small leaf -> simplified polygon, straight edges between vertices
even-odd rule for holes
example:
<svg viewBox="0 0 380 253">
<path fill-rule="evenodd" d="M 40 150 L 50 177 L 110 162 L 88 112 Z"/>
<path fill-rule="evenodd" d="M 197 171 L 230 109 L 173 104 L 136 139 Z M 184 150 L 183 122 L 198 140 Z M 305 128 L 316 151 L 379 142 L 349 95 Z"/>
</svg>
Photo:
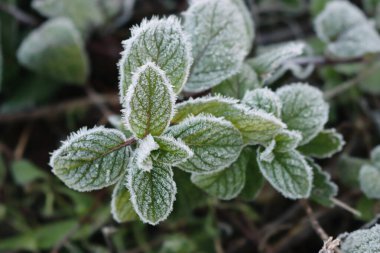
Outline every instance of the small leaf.
<svg viewBox="0 0 380 253">
<path fill-rule="evenodd" d="M 233 99 L 220 97 L 203 97 L 201 98 L 193 99 L 177 104 L 177 111 L 172 121 L 174 123 L 180 122 L 187 117 L 191 115 L 197 115 L 203 113 L 211 114 L 217 117 L 221 117 L 231 122 L 241 133 L 245 142 L 250 144 L 265 143 L 272 140 L 274 136 L 286 126 L 280 120 L 273 116 L 262 111 L 249 110 L 246 106 L 237 103 L 238 101 Z"/>
<path fill-rule="evenodd" d="M 138 138 L 142 138 L 149 134 L 154 136 L 158 136 L 162 134 L 168 126 L 174 113 L 175 95 L 169 82 L 164 72 L 157 66 L 154 63 L 150 62 L 137 69 L 137 70 L 133 76 L 132 84 L 129 88 L 126 94 L 124 116 L 128 129 Z"/>
<path fill-rule="evenodd" d="M 365 165 L 361 167 L 359 176 L 359 180 L 361 189 L 365 194 L 367 197 L 376 199 L 380 199 L 380 169 L 370 165 Z"/>
<path fill-rule="evenodd" d="M 302 55 L 305 49 L 305 43 L 301 42 L 291 42 L 276 46 L 270 47 L 260 54 L 254 58 L 247 60 L 247 63 L 257 72 L 261 79 L 265 82 L 270 79 L 273 74 L 287 61 L 298 56 Z"/>
<path fill-rule="evenodd" d="M 210 116 L 199 115 L 199 116 L 188 118 L 177 125 L 173 126 L 169 129 L 169 134 L 173 135 L 176 138 L 182 139 L 194 153 L 193 157 L 178 165 L 182 169 L 188 172 L 195 173 L 206 173 L 215 172 L 227 167 L 237 159 L 243 146 L 243 142 L 242 137 L 238 130 L 229 122 L 223 119 L 217 118 Z"/>
<path fill-rule="evenodd" d="M 327 158 L 340 151 L 341 151 L 345 143 L 341 134 L 337 133 L 335 129 L 322 130 L 316 137 L 315 137 L 309 142 L 307 144 L 300 147 L 297 149 L 305 155 L 310 156 L 317 158 Z"/>
<path fill-rule="evenodd" d="M 120 223 L 130 221 L 136 220 L 138 217 L 133 208 L 132 204 L 130 200 L 130 194 L 127 188 L 124 184 L 124 180 L 122 179 L 114 188 L 112 195 L 111 206 L 111 212 L 113 216 L 114 220 L 115 220 Z"/>
<path fill-rule="evenodd" d="M 257 78 L 257 75 L 251 67 L 244 63 L 239 71 L 239 72 L 221 83 L 212 89 L 214 94 L 220 94 L 225 96 L 239 99 L 243 98 L 246 91 L 255 89 L 260 87 L 260 84 Z"/>
<path fill-rule="evenodd" d="M 380 145 L 372 149 L 371 153 L 370 154 L 370 158 L 372 163 L 378 168 L 380 168 Z"/>
<path fill-rule="evenodd" d="M 266 162 L 271 163 L 275 157 L 274 156 L 274 151 L 276 144 L 275 140 L 272 140 L 265 148 L 258 158 L 259 159 Z"/>
<path fill-rule="evenodd" d="M 189 79 L 184 90 L 191 92 L 199 92 L 214 87 L 222 81 L 237 73 L 241 66 L 252 45 L 252 32 L 247 32 L 248 28 L 246 15 L 242 13 L 243 3 L 236 4 L 238 0 L 205 0 L 201 1 L 194 1 L 189 8 L 184 14 L 184 29 L 189 36 L 191 41 L 194 61 Z"/>
<path fill-rule="evenodd" d="M 242 153 L 241 156 L 245 155 L 248 160 L 246 171 L 246 179 L 244 187 L 241 192 L 239 196 L 243 198 L 245 200 L 250 201 L 254 200 L 262 188 L 264 184 L 264 178 L 261 172 L 260 171 L 258 163 L 257 164 L 256 152 L 254 149 L 250 148 L 245 148 Z"/>
<path fill-rule="evenodd" d="M 287 130 L 282 130 L 280 133 L 275 136 L 275 140 L 276 144 L 275 150 L 279 152 L 286 152 L 290 150 L 294 150 L 299 144 L 302 139 L 302 135 L 297 131 Z"/>
<path fill-rule="evenodd" d="M 344 253 L 376 253 L 380 252 L 380 225 L 376 224 L 375 226 L 369 229 L 363 229 L 355 231 L 351 233 L 344 239 L 342 244 L 341 249 Z"/>
<path fill-rule="evenodd" d="M 22 43 L 17 53 L 17 57 L 20 63 L 26 67 L 36 72 L 41 75 L 51 78 L 55 80 L 70 83 L 83 84 L 86 80 L 88 75 L 89 69 L 87 56 L 84 47 L 84 43 L 79 33 L 70 20 L 63 18 L 57 18 L 48 21 L 41 26 L 30 33 Z"/>
<path fill-rule="evenodd" d="M 120 80 L 119 88 L 122 101 L 128 88 L 133 82 L 132 76 L 139 67 L 149 62 L 154 62 L 158 67 L 164 71 L 175 93 L 179 93 L 186 82 L 192 62 L 191 52 L 190 54 L 191 47 L 187 41 L 181 27 L 180 21 L 175 16 L 159 19 L 154 17 L 150 20 L 144 19 L 140 25 L 131 30 L 132 37 L 124 42 L 124 50 L 122 54 L 122 58 L 119 64 Z"/>
<path fill-rule="evenodd" d="M 286 197 L 292 199 L 308 198 L 311 192 L 313 176 L 312 170 L 305 160 L 305 158 L 296 151 L 292 150 L 280 153 L 278 152 L 274 152 L 274 158 L 271 162 L 267 162 L 260 159 L 262 151 L 259 150 L 258 159 L 259 168 L 266 179 L 270 182 L 273 187 Z"/>
<path fill-rule="evenodd" d="M 308 160 L 308 164 L 312 167 L 313 171 L 313 186 L 310 198 L 314 201 L 324 206 L 331 207 L 335 204 L 332 202 L 332 198 L 336 196 L 338 191 L 338 187 L 335 183 L 331 181 L 331 176 L 327 172 L 323 171 L 321 167 L 311 160 Z"/>
<path fill-rule="evenodd" d="M 245 183 L 246 169 L 248 161 L 246 156 L 241 155 L 238 159 L 228 167 L 220 171 L 207 174 L 193 174 L 191 177 L 191 181 L 197 186 L 203 190 L 210 195 L 218 198 L 224 200 L 229 200 L 234 198 L 239 195 L 239 194 L 243 188 Z"/>
<path fill-rule="evenodd" d="M 105 22 L 101 7 L 98 1 L 90 0 L 72 0 L 68 1 L 56 0 L 32 0 L 32 7 L 36 10 L 42 15 L 50 18 L 61 17 L 65 17 L 70 19 L 75 25 L 84 35 L 88 35 L 93 29 L 101 25 Z"/>
<path fill-rule="evenodd" d="M 50 159 L 49 165 L 53 168 L 53 173 L 65 183 L 68 187 L 78 191 L 89 191 L 103 188 L 113 184 L 117 181 L 125 170 L 128 163 L 130 148 L 124 145 L 126 140 L 124 135 L 119 131 L 112 129 L 108 129 L 101 127 L 98 127 L 88 130 L 85 127 L 69 137 L 58 150 L 54 151 Z"/>
<path fill-rule="evenodd" d="M 284 86 L 278 89 L 276 93 L 279 96 L 282 103 L 282 119 L 287 125 L 290 130 L 298 130 L 302 135 L 302 140 L 300 144 L 306 144 L 318 134 L 323 128 L 328 119 L 329 106 L 323 99 L 323 95 L 320 90 L 307 84 L 297 83 Z"/>
<path fill-rule="evenodd" d="M 150 135 L 149 135 L 140 141 L 139 140 L 139 145 L 134 154 L 134 163 L 136 167 L 144 171 L 151 171 L 153 167 L 153 161 L 151 155 L 152 151 L 159 149 L 159 145 L 155 142 L 154 138 Z"/>
<path fill-rule="evenodd" d="M 173 166 L 178 164 L 184 162 L 193 156 L 193 152 L 183 141 L 177 140 L 170 136 L 161 136 L 155 138 L 156 143 L 159 145 L 159 149 L 153 152 L 154 159 L 162 163 Z"/>
<path fill-rule="evenodd" d="M 246 93 L 242 101 L 242 103 L 243 103 L 254 109 L 260 109 L 277 117 L 280 117 L 281 113 L 281 102 L 278 96 L 273 92 L 267 88 L 260 88 L 262 89 L 257 89 L 246 92 Z"/>
<path fill-rule="evenodd" d="M 132 166 L 128 176 L 128 187 L 130 191 L 132 204 L 136 212 L 143 222 L 155 225 L 166 219 L 172 210 L 174 199 L 175 201 L 176 185 L 173 179 L 173 174 L 172 170 L 169 166 L 157 163 L 153 163 L 153 169 L 149 172 L 144 171 Z"/>
</svg>

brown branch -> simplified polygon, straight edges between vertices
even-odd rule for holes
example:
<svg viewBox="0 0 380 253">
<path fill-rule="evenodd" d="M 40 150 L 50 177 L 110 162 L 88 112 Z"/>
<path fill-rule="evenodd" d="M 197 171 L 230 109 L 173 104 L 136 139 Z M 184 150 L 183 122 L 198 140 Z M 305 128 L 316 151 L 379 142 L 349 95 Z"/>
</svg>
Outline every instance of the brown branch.
<svg viewBox="0 0 380 253">
<path fill-rule="evenodd" d="M 0 3 L 0 11 L 2 11 L 10 15 L 15 18 L 15 19 L 21 23 L 31 26 L 38 26 L 40 22 L 34 17 L 24 12 L 15 6 L 13 5 L 2 3 Z"/>
<path fill-rule="evenodd" d="M 306 200 L 302 200 L 300 201 L 305 210 L 306 213 L 312 226 L 315 231 L 323 241 L 327 241 L 329 238 L 329 237 L 325 231 L 321 226 L 315 216 L 310 206 Z"/>
</svg>

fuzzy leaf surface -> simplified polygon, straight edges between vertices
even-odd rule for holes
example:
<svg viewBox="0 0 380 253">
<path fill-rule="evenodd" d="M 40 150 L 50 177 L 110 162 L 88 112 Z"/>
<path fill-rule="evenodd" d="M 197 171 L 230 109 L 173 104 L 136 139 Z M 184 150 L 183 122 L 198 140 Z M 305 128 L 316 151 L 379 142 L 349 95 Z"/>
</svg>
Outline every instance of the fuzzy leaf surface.
<svg viewBox="0 0 380 253">
<path fill-rule="evenodd" d="M 135 220 L 139 217 L 138 216 L 134 210 L 130 198 L 131 196 L 127 188 L 124 184 L 124 180 L 122 179 L 115 187 L 112 194 L 111 207 L 111 212 L 113 216 L 114 220 L 115 220 L 120 223 Z"/>
<path fill-rule="evenodd" d="M 283 130 L 278 134 L 275 137 L 276 146 L 275 147 L 276 151 L 281 152 L 287 152 L 287 151 L 295 149 L 299 144 L 302 139 L 302 136 L 298 131 L 286 130 L 287 129 Z"/>
<path fill-rule="evenodd" d="M 194 153 L 193 157 L 178 165 L 182 169 L 188 172 L 195 173 L 208 173 L 218 171 L 229 166 L 231 164 L 237 159 L 243 146 L 243 140 L 239 131 L 229 122 L 223 119 L 210 116 L 199 115 L 199 116 L 188 118 L 177 125 L 173 126 L 169 129 L 169 134 L 182 140 Z"/>
<path fill-rule="evenodd" d="M 317 158 L 327 158 L 340 151 L 345 143 L 341 134 L 340 134 L 334 129 L 330 129 L 322 131 L 308 143 L 298 148 L 304 155 L 311 156 Z"/>
<path fill-rule="evenodd" d="M 217 117 L 221 117 L 231 122 L 241 133 L 245 142 L 250 144 L 265 143 L 273 139 L 273 137 L 282 129 L 286 126 L 278 119 L 272 115 L 271 115 L 262 111 L 249 110 L 246 106 L 236 103 L 239 101 L 233 99 L 218 97 L 204 97 L 192 100 L 190 100 L 177 104 L 176 110 L 177 111 L 172 121 L 174 123 L 180 122 L 190 115 L 198 115 L 202 113 L 211 114 Z"/>
<path fill-rule="evenodd" d="M 184 30 L 189 35 L 192 46 L 192 52 L 194 60 L 188 82 L 185 87 L 185 90 L 191 92 L 199 92 L 214 87 L 222 81 L 237 73 L 241 66 L 252 45 L 252 33 L 247 33 L 247 19 L 241 12 L 242 4 L 236 4 L 239 0 L 203 0 L 199 1 L 194 1 L 189 8 L 184 14 Z"/>
<path fill-rule="evenodd" d="M 17 55 L 18 60 L 21 64 L 29 69 L 34 71 L 39 74 L 52 79 L 63 82 L 79 84 L 83 84 L 86 80 L 88 75 L 89 69 L 87 56 L 84 47 L 84 43 L 78 31 L 69 19 L 63 18 L 58 18 L 48 21 L 41 26 L 30 33 L 24 40 L 18 50 Z"/>
<path fill-rule="evenodd" d="M 283 122 L 286 123 L 289 129 L 299 131 L 302 135 L 301 145 L 307 143 L 315 137 L 323 128 L 328 119 L 328 114 L 329 108 L 328 104 L 324 101 L 322 92 L 319 90 L 307 84 L 297 83 L 287 85 L 280 88 L 276 91 L 277 95 L 279 96 L 282 103 L 282 111 L 281 113 Z"/>
<path fill-rule="evenodd" d="M 278 153 L 280 152 L 274 152 L 274 157 L 271 162 L 260 160 L 261 152 L 259 149 L 258 163 L 263 176 L 267 179 L 274 188 L 287 198 L 293 199 L 308 198 L 311 192 L 313 176 L 312 170 L 305 160 L 303 156 L 296 151 L 292 150 L 293 151 Z"/>
<path fill-rule="evenodd" d="M 235 198 L 240 193 L 243 188 L 245 184 L 246 169 L 248 160 L 246 156 L 240 155 L 238 159 L 228 167 L 220 171 L 215 172 L 207 174 L 192 174 L 191 180 L 194 184 L 204 191 L 210 195 L 218 198 L 224 200 L 229 200 Z"/>
<path fill-rule="evenodd" d="M 260 84 L 258 80 L 257 75 L 251 67 L 244 63 L 239 71 L 239 72 L 221 83 L 212 89 L 214 94 L 220 94 L 229 97 L 237 98 L 238 99 L 242 99 L 247 91 L 255 89 L 260 87 Z"/>
<path fill-rule="evenodd" d="M 280 99 L 275 93 L 267 88 L 259 88 L 261 89 L 257 89 L 246 92 L 242 102 L 251 108 L 254 109 L 262 110 L 277 117 L 280 117 L 281 113 L 281 107 L 282 107 Z"/>
<path fill-rule="evenodd" d="M 380 199 L 380 169 L 375 167 L 371 165 L 363 165 L 360 170 L 359 177 L 360 187 L 367 197 L 376 199 Z"/>
<path fill-rule="evenodd" d="M 323 171 L 321 167 L 313 161 L 309 160 L 308 162 L 309 166 L 311 166 L 313 170 L 313 186 L 310 198 L 314 201 L 324 206 L 331 207 L 334 205 L 331 199 L 336 196 L 338 192 L 338 188 L 336 184 L 335 183 L 331 181 L 331 176 L 327 172 Z"/>
<path fill-rule="evenodd" d="M 344 253 L 376 253 L 380 252 L 380 225 L 376 224 L 375 226 L 369 229 L 363 229 L 355 231 L 351 233 L 344 239 L 342 244 L 341 249 Z"/>
<path fill-rule="evenodd" d="M 170 136 L 161 136 L 155 138 L 156 143 L 159 145 L 159 149 L 153 152 L 152 156 L 153 156 L 155 160 L 165 164 L 173 166 L 178 164 L 184 162 L 193 156 L 193 152 L 183 141 L 177 140 Z"/>
<path fill-rule="evenodd" d="M 138 138 L 142 138 L 149 134 L 154 136 L 158 136 L 162 134 L 168 126 L 174 113 L 175 100 L 175 96 L 170 83 L 165 74 L 158 66 L 151 62 L 137 69 L 137 70 L 132 79 L 132 84 L 129 88 L 125 100 L 125 105 L 124 116 L 128 129 Z"/>
<path fill-rule="evenodd" d="M 155 225 L 166 219 L 172 210 L 174 199 L 175 201 L 176 189 L 176 185 L 173 179 L 173 171 L 169 166 L 157 163 L 153 163 L 153 169 L 149 172 L 141 170 L 136 167 L 132 166 L 128 176 L 128 189 L 130 190 L 132 203 L 135 210 L 143 222 Z"/>
<path fill-rule="evenodd" d="M 50 159 L 49 165 L 53 168 L 53 173 L 70 188 L 79 191 L 90 191 L 100 189 L 111 185 L 115 183 L 126 169 L 129 159 L 130 151 L 129 147 L 123 145 L 126 140 L 124 135 L 120 131 L 112 129 L 108 129 L 101 127 L 97 127 L 89 130 L 83 128 L 68 138 L 58 150 L 54 151 Z"/>
<path fill-rule="evenodd" d="M 180 92 L 187 79 L 192 61 L 191 52 L 190 54 L 191 47 L 187 41 L 181 27 L 180 21 L 174 16 L 160 19 L 156 18 L 149 20 L 144 19 L 140 25 L 131 30 L 131 38 L 123 42 L 124 48 L 121 61 L 119 62 L 120 82 L 119 87 L 121 96 L 123 100 L 128 88 L 133 82 L 132 77 L 133 73 L 141 66 L 149 62 L 154 62 L 158 67 L 164 71 L 172 86 L 175 93 Z"/>
</svg>

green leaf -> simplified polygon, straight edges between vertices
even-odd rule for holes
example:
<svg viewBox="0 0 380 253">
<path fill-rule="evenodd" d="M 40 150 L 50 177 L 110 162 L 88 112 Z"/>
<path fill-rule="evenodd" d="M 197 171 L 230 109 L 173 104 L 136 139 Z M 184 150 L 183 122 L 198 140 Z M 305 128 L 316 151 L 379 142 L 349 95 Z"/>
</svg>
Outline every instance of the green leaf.
<svg viewBox="0 0 380 253">
<path fill-rule="evenodd" d="M 246 171 L 246 179 L 244 187 L 241 192 L 239 196 L 243 198 L 245 200 L 250 201 L 254 200 L 262 188 L 264 184 L 264 178 L 260 171 L 256 156 L 256 150 L 255 150 L 251 148 L 245 148 L 242 153 L 241 156 L 245 156 L 248 160 Z"/>
<path fill-rule="evenodd" d="M 367 197 L 376 199 L 380 199 L 380 169 L 375 167 L 371 165 L 365 165 L 361 167 L 359 176 L 359 180 L 361 189 L 365 194 Z"/>
<path fill-rule="evenodd" d="M 191 177 L 191 181 L 197 186 L 203 190 L 208 194 L 223 200 L 229 200 L 234 198 L 239 195 L 245 184 L 246 180 L 246 171 L 248 160 L 246 156 L 240 155 L 238 159 L 228 167 L 220 171 L 215 172 L 207 174 L 193 174 Z"/>
<path fill-rule="evenodd" d="M 285 129 L 275 136 L 275 141 L 276 143 L 275 150 L 279 152 L 286 152 L 290 150 L 294 150 L 299 144 L 302 139 L 302 135 L 297 131 L 287 130 Z"/>
<path fill-rule="evenodd" d="M 119 64 L 120 79 L 119 90 L 123 100 L 128 88 L 133 82 L 132 76 L 139 67 L 149 62 L 154 62 L 158 67 L 164 71 L 172 86 L 175 93 L 179 93 L 186 82 L 192 62 L 191 52 L 190 54 L 191 47 L 187 41 L 185 35 L 182 30 L 180 22 L 175 16 L 169 16 L 171 17 L 159 19 L 155 17 L 148 21 L 145 18 L 140 25 L 131 30 L 132 37 L 124 42 L 124 50 L 122 54 L 122 58 Z"/>
<path fill-rule="evenodd" d="M 282 119 L 287 125 L 290 130 L 298 130 L 302 135 L 302 140 L 300 144 L 306 144 L 316 136 L 323 128 L 328 119 L 329 105 L 323 100 L 323 95 L 320 90 L 307 84 L 297 83 L 284 86 L 278 89 L 276 92 L 282 103 Z"/>
<path fill-rule="evenodd" d="M 272 91 L 267 88 L 260 88 L 262 89 L 257 89 L 246 92 L 246 93 L 242 101 L 245 104 L 251 108 L 256 109 L 262 110 L 268 113 L 272 114 L 277 117 L 280 117 L 281 113 L 281 106 L 282 108 L 281 102 L 278 96 Z"/>
<path fill-rule="evenodd" d="M 175 201 L 176 185 L 173 179 L 173 171 L 169 166 L 158 163 L 153 163 L 153 169 L 149 172 L 141 170 L 133 165 L 128 173 L 128 188 L 130 191 L 132 204 L 136 212 L 143 222 L 155 225 L 166 219 L 172 210 L 174 199 Z"/>
<path fill-rule="evenodd" d="M 69 187 L 78 191 L 89 191 L 103 188 L 113 184 L 117 181 L 126 169 L 129 158 L 130 148 L 124 145 L 126 138 L 120 131 L 112 129 L 108 129 L 101 127 L 96 127 L 89 130 L 84 128 L 73 134 L 68 138 L 58 150 L 54 151 L 50 159 L 49 165 L 53 168 L 53 173 L 65 183 Z"/>
<path fill-rule="evenodd" d="M 257 75 L 251 67 L 244 63 L 239 71 L 239 72 L 221 83 L 212 89 L 213 94 L 220 94 L 229 97 L 237 98 L 238 99 L 243 99 L 244 95 L 248 90 L 252 90 L 261 86 L 257 78 Z"/>
<path fill-rule="evenodd" d="M 47 178 L 47 174 L 40 168 L 35 165 L 29 161 L 25 160 L 18 160 L 14 162 L 13 161 L 11 168 L 12 175 L 16 183 L 20 185 L 25 185 L 30 183 L 36 180 L 41 179 Z"/>
<path fill-rule="evenodd" d="M 82 34 L 87 35 L 95 28 L 101 25 L 105 22 L 105 18 L 102 12 L 100 4 L 95 0 L 72 0 L 68 1 L 54 0 L 32 0 L 32 7 L 40 13 L 40 14 L 49 18 L 64 17 L 70 19 L 81 32 Z"/>
<path fill-rule="evenodd" d="M 138 217 L 134 210 L 131 202 L 130 199 L 131 196 L 127 188 L 124 184 L 124 180 L 123 179 L 119 181 L 119 182 L 114 188 L 112 195 L 111 206 L 111 210 L 114 220 L 115 220 L 120 223 L 130 221 L 136 220 Z"/>
<path fill-rule="evenodd" d="M 170 136 L 161 136 L 159 137 L 155 137 L 155 142 L 159 145 L 159 149 L 153 152 L 153 156 L 156 161 L 169 165 L 173 166 L 181 163 L 185 161 L 193 156 L 193 152 L 182 140 L 177 140 Z"/>
<path fill-rule="evenodd" d="M 307 156 L 311 156 L 317 158 L 327 158 L 342 150 L 345 143 L 341 134 L 337 133 L 335 129 L 328 129 L 322 131 L 308 143 L 298 148 L 303 154 Z"/>
<path fill-rule="evenodd" d="M 372 150 L 370 154 L 370 158 L 372 163 L 378 168 L 380 168 L 380 145 L 379 145 L 372 149 Z"/>
<path fill-rule="evenodd" d="M 273 161 L 269 162 L 260 159 L 262 151 L 259 148 L 258 161 L 260 170 L 265 178 L 270 182 L 273 187 L 286 197 L 292 199 L 308 198 L 311 192 L 313 177 L 312 170 L 305 160 L 305 158 L 296 151 L 292 150 L 280 153 L 275 151 Z"/>
<path fill-rule="evenodd" d="M 185 90 L 191 92 L 199 92 L 213 87 L 235 74 L 236 74 L 241 67 L 245 57 L 248 53 L 252 45 L 252 32 L 247 32 L 248 29 L 252 29 L 250 24 L 247 27 L 247 21 L 246 14 L 242 14 L 243 3 L 236 4 L 238 0 L 209 0 L 207 1 L 194 1 L 189 8 L 184 14 L 184 30 L 189 35 L 192 46 L 192 51 L 194 59 L 189 80 L 185 86 Z"/>
<path fill-rule="evenodd" d="M 17 58 L 21 64 L 39 74 L 53 79 L 59 81 L 70 83 L 83 84 L 86 80 L 88 75 L 89 69 L 87 56 L 84 47 L 84 43 L 79 33 L 70 20 L 63 18 L 57 18 L 48 21 L 41 26 L 30 33 L 22 43 L 17 53 Z"/>
<path fill-rule="evenodd" d="M 363 229 L 355 231 L 351 233 L 344 239 L 342 244 L 341 249 L 344 253 L 375 253 L 380 252 L 380 225 L 376 224 L 375 226 L 369 229 Z"/>
<path fill-rule="evenodd" d="M 245 142 L 250 144 L 265 143 L 272 140 L 274 136 L 284 128 L 286 127 L 281 121 L 272 115 L 269 114 L 262 111 L 249 110 L 245 105 L 238 104 L 238 101 L 233 99 L 220 97 L 203 97 L 201 98 L 193 99 L 177 104 L 175 116 L 173 118 L 172 123 L 176 123 L 180 122 L 190 115 L 197 115 L 202 113 L 211 114 L 217 117 L 221 117 L 231 122 L 241 133 Z"/>
<path fill-rule="evenodd" d="M 252 15 L 250 11 L 247 7 L 244 0 L 232 0 L 234 4 L 238 7 L 239 11 L 239 15 L 241 15 L 244 19 L 245 27 L 244 25 L 245 31 L 245 36 L 247 36 L 247 45 L 248 52 L 250 51 L 253 45 L 255 36 L 255 26 L 254 24 Z"/>
<path fill-rule="evenodd" d="M 311 160 L 308 160 L 308 164 L 312 167 L 313 171 L 313 186 L 312 191 L 310 197 L 312 200 L 324 206 L 331 207 L 335 204 L 332 202 L 332 198 L 336 196 L 338 191 L 338 187 L 335 183 L 331 181 L 331 176 L 327 172 L 323 171 L 321 167 L 317 164 Z"/>
<path fill-rule="evenodd" d="M 159 146 L 155 141 L 154 139 L 150 134 L 138 142 L 138 149 L 137 147 L 134 153 L 133 162 L 138 169 L 145 171 L 151 171 L 153 168 L 153 160 L 151 156 L 152 152 L 155 150 L 159 149 Z"/>
<path fill-rule="evenodd" d="M 276 71 L 278 71 L 283 64 L 287 61 L 298 56 L 302 55 L 305 49 L 305 43 L 301 42 L 289 42 L 279 45 L 270 47 L 265 50 L 254 58 L 247 60 L 247 62 L 257 73 L 264 82 L 266 82 L 274 75 Z"/>
<path fill-rule="evenodd" d="M 243 145 L 242 137 L 238 130 L 229 122 L 223 119 L 210 116 L 201 115 L 194 117 L 190 117 L 178 124 L 169 128 L 169 134 L 184 141 L 193 152 L 195 154 L 190 159 L 178 165 L 182 169 L 188 172 L 195 173 L 209 173 L 221 170 L 227 167 L 231 164 L 238 158 Z"/>
<path fill-rule="evenodd" d="M 143 66 L 137 69 L 132 78 L 132 84 L 128 89 L 125 99 L 124 111 L 123 111 L 127 126 L 136 138 L 143 138 L 147 135 L 150 134 L 154 136 L 158 136 L 162 134 L 168 126 L 174 113 L 175 97 L 172 87 L 164 72 L 156 65 L 152 62 L 148 62 Z"/>
</svg>

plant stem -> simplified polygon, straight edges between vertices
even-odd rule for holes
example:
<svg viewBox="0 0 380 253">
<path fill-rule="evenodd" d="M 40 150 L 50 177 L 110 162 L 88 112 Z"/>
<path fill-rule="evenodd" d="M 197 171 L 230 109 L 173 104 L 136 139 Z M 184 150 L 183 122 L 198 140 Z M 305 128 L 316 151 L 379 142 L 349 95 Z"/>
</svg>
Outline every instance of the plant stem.
<svg viewBox="0 0 380 253">
<path fill-rule="evenodd" d="M 357 210 L 351 207 L 345 203 L 339 200 L 340 199 L 332 198 L 331 200 L 334 204 L 351 213 L 355 215 L 356 216 L 361 217 L 362 213 Z"/>
</svg>

